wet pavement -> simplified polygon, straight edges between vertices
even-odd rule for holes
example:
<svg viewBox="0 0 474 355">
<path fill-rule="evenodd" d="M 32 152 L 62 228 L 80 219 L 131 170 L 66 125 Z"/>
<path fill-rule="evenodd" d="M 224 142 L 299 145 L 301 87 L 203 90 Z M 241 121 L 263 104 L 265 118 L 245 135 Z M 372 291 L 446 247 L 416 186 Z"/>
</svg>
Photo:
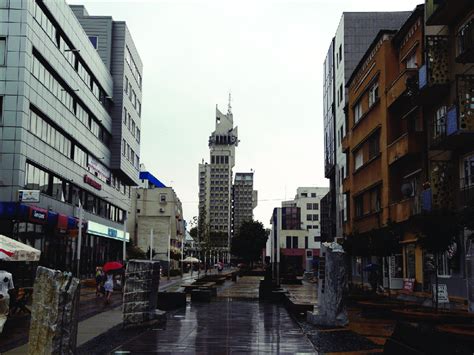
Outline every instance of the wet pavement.
<svg viewBox="0 0 474 355">
<path fill-rule="evenodd" d="M 209 303 L 192 303 L 184 309 L 176 311 L 170 315 L 165 329 L 159 329 L 147 330 L 115 349 L 112 353 L 129 353 L 133 354 L 156 353 L 175 353 L 179 352 L 192 353 L 205 353 L 226 354 L 239 352 L 252 353 L 273 353 L 287 354 L 301 353 L 316 354 L 315 350 L 311 343 L 283 306 L 275 304 L 267 304 L 249 301 L 230 299 L 220 299 Z"/>
</svg>

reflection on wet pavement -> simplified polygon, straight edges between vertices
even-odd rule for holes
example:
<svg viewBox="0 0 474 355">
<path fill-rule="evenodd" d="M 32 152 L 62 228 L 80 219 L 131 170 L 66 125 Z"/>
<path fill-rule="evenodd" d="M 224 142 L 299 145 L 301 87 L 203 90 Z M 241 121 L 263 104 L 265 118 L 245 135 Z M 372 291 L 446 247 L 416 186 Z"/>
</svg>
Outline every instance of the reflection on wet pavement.
<svg viewBox="0 0 474 355">
<path fill-rule="evenodd" d="M 180 352 L 214 353 L 225 354 L 233 352 L 274 353 L 316 353 L 312 345 L 295 322 L 281 305 L 225 299 L 220 299 L 209 304 L 193 303 L 185 309 L 171 313 L 165 329 L 148 330 L 116 349 L 114 353 L 125 352 L 136 353 L 159 352 L 173 353 Z"/>
</svg>

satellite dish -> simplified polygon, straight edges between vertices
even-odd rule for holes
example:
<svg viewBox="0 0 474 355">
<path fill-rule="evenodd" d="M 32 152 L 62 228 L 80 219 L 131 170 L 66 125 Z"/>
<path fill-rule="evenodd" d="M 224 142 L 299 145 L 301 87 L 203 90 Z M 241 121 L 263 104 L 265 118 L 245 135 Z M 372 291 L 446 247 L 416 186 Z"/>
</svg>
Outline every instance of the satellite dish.
<svg viewBox="0 0 474 355">
<path fill-rule="evenodd" d="M 408 183 L 404 183 L 401 188 L 401 191 L 404 197 L 408 197 L 412 196 L 413 192 L 413 188 L 412 184 Z"/>
</svg>

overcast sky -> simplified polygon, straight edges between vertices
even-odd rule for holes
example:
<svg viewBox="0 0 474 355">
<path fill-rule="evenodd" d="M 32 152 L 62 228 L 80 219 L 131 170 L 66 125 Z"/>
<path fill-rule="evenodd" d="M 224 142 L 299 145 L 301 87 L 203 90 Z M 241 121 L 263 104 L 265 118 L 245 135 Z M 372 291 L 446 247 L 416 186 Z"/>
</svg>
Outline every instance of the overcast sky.
<svg viewBox="0 0 474 355">
<path fill-rule="evenodd" d="M 234 172 L 255 170 L 255 186 L 260 196 L 254 217 L 268 226 L 273 207 L 280 206 L 281 200 L 293 198 L 298 186 L 328 186 L 323 165 L 322 66 L 331 39 L 335 32 L 343 11 L 383 11 L 412 10 L 421 0 L 382 1 L 378 0 L 259 0 L 157 0 L 153 1 L 67 0 L 72 4 L 85 4 L 90 15 L 111 15 L 116 20 L 125 20 L 144 64 L 143 90 L 141 162 L 145 164 L 147 169 L 167 185 L 174 187 L 183 204 L 185 220 L 189 221 L 198 211 L 198 164 L 202 159 L 209 160 L 208 137 L 214 128 L 215 106 L 226 112 L 229 89 L 231 91 L 234 122 L 239 128 L 240 143 L 236 152 L 236 165 Z"/>
</svg>

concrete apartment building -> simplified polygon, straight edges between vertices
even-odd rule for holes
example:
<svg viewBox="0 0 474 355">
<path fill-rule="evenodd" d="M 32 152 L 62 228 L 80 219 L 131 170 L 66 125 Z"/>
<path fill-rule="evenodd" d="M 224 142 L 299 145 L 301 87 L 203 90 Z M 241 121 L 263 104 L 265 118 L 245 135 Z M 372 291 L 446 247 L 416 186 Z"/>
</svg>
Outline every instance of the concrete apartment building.
<svg viewBox="0 0 474 355">
<path fill-rule="evenodd" d="M 138 247 L 149 254 L 150 246 L 153 251 L 153 259 L 160 260 L 163 266 L 167 267 L 169 257 L 171 265 L 171 269 L 180 269 L 180 264 L 185 232 L 185 224 L 181 202 L 173 188 L 167 187 L 149 172 L 143 171 L 140 174 L 140 179 L 145 186 L 141 186 L 133 189 L 132 198 L 132 212 L 127 222 L 129 232 Z"/>
<path fill-rule="evenodd" d="M 330 220 L 335 220 L 329 229 L 330 235 L 326 236 L 329 241 L 343 236 L 342 224 L 347 218 L 347 202 L 342 191 L 342 179 L 347 176 L 347 158 L 341 147 L 341 141 L 347 131 L 345 108 L 347 104 L 347 91 L 345 87 L 346 83 L 353 71 L 375 36 L 380 29 L 398 29 L 410 14 L 410 12 L 344 12 L 339 23 L 335 36 L 331 42 L 324 64 L 323 102 L 324 111 L 325 175 L 330 181 L 330 203 L 329 214 Z"/>
<path fill-rule="evenodd" d="M 234 183 L 232 189 L 233 193 L 232 204 L 232 236 L 237 234 L 242 223 L 246 221 L 253 221 L 253 211 L 258 202 L 257 191 L 253 190 L 254 172 L 248 172 L 246 173 L 235 173 Z"/>
<path fill-rule="evenodd" d="M 123 108 L 128 107 L 135 118 L 141 113 L 137 102 L 141 99 L 140 83 L 134 81 L 142 76 L 141 61 L 124 23 L 117 24 L 109 17 L 110 31 L 102 33 L 99 23 L 96 30 L 81 26 L 82 19 L 89 18 L 81 6 L 71 8 L 62 0 L 32 0 L 28 1 L 4 1 L 0 3 L 0 108 L 0 140 L 2 144 L 0 151 L 0 233 L 12 237 L 43 251 L 40 264 L 63 270 L 74 270 L 77 257 L 77 237 L 79 205 L 84 209 L 84 223 L 81 256 L 81 274 L 91 274 L 96 266 L 108 261 L 122 259 L 123 222 L 130 205 L 130 186 L 136 185 L 138 180 L 139 138 L 125 131 Z M 18 198 L 18 190 L 40 190 L 39 202 L 22 203 Z M 131 108 L 123 89 L 126 78 L 131 79 L 137 105 Z M 77 18 L 81 8 L 84 16 Z M 141 125 L 136 118 L 135 129 Z"/>
<path fill-rule="evenodd" d="M 280 254 L 280 265 L 282 271 L 287 271 L 291 268 L 299 272 L 305 270 L 310 271 L 313 267 L 313 258 L 319 257 L 320 241 L 320 218 L 321 210 L 320 208 L 321 200 L 328 192 L 329 188 L 315 187 L 301 187 L 297 189 L 297 193 L 294 200 L 284 201 L 281 208 L 275 208 L 272 215 L 271 221 L 272 229 L 270 237 L 267 243 L 267 256 L 272 255 L 271 250 L 277 246 Z"/>
<path fill-rule="evenodd" d="M 199 165 L 199 210 L 201 215 L 205 213 L 205 222 L 209 227 L 209 232 L 218 232 L 227 234 L 228 238 L 228 242 L 230 242 L 232 222 L 232 188 L 233 168 L 235 165 L 235 149 L 238 144 L 238 128 L 233 126 L 233 116 L 229 102 L 227 114 L 223 114 L 216 106 L 215 130 L 209 138 L 210 158 L 210 163 L 204 162 Z"/>
</svg>

